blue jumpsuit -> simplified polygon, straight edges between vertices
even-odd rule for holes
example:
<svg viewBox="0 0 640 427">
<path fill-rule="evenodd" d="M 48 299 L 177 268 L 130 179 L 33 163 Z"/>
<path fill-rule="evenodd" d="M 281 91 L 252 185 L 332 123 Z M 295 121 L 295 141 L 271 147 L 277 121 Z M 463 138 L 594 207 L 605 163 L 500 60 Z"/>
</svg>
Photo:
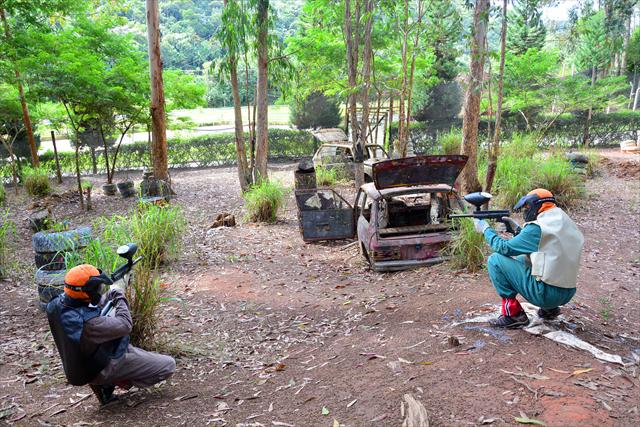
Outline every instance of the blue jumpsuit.
<svg viewBox="0 0 640 427">
<path fill-rule="evenodd" d="M 515 298 L 518 293 L 534 305 L 546 309 L 554 308 L 569 302 L 576 292 L 576 288 L 563 288 L 550 285 L 536 279 L 531 273 L 531 269 L 523 255 L 529 254 L 538 251 L 541 237 L 541 229 L 539 225 L 532 223 L 525 225 L 521 232 L 516 236 L 509 240 L 502 239 L 492 228 L 486 228 L 483 236 L 494 252 L 488 259 L 488 270 L 490 278 L 497 292 L 503 298 L 502 315 L 511 316 L 518 314 L 522 309 Z"/>
</svg>

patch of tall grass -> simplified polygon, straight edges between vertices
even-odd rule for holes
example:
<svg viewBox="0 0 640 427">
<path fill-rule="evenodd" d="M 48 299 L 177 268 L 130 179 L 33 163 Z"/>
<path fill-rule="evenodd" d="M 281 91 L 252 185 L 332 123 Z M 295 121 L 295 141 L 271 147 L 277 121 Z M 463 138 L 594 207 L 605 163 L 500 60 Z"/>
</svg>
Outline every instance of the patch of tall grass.
<svg viewBox="0 0 640 427">
<path fill-rule="evenodd" d="M 24 186 L 28 194 L 32 196 L 45 196 L 51 193 L 51 187 L 48 175 L 46 170 L 42 168 L 25 167 L 22 172 L 22 175 Z"/>
<path fill-rule="evenodd" d="M 450 258 L 453 267 L 457 269 L 465 269 L 470 272 L 474 272 L 478 271 L 482 268 L 484 263 L 486 246 L 483 235 L 479 233 L 475 230 L 472 218 L 460 218 L 454 220 L 452 235 L 452 239 L 447 249 L 447 254 Z"/>
<path fill-rule="evenodd" d="M 513 139 L 502 146 L 499 158 L 492 192 L 496 194 L 495 202 L 498 207 L 511 208 L 524 195 L 536 188 L 545 188 L 553 193 L 561 207 L 571 207 L 576 201 L 584 196 L 584 187 L 582 179 L 560 152 L 545 153 L 540 151 L 534 134 L 514 134 Z M 486 164 L 482 162 L 479 176 L 483 176 L 486 172 Z"/>
<path fill-rule="evenodd" d="M 338 181 L 338 175 L 336 169 L 328 169 L 322 166 L 315 167 L 316 181 L 316 185 L 324 187 L 332 187 L 336 185 Z"/>
<path fill-rule="evenodd" d="M 510 140 L 501 146 L 500 155 L 508 157 L 526 157 L 531 158 L 540 151 L 537 141 L 537 133 L 513 133 Z"/>
<path fill-rule="evenodd" d="M 6 194 L 4 186 L 1 182 L 0 184 L 0 205 L 4 204 L 4 203 L 6 199 Z"/>
<path fill-rule="evenodd" d="M 13 222 L 9 218 L 9 209 L 0 214 L 0 278 L 5 277 L 5 270 L 7 263 L 7 241 L 9 236 L 15 231 L 15 227 Z"/>
<path fill-rule="evenodd" d="M 263 222 L 272 223 L 276 221 L 278 211 L 284 204 L 284 199 L 286 191 L 284 187 L 279 182 L 268 180 L 263 180 L 262 182 L 253 186 L 243 194 L 247 211 L 247 218 L 253 222 Z"/>
<path fill-rule="evenodd" d="M 532 177 L 532 182 L 533 188 L 544 188 L 550 191 L 554 195 L 558 205 L 564 208 L 569 208 L 573 206 L 576 201 L 584 197 L 584 187 L 582 177 L 576 173 L 569 162 L 559 155 L 553 155 L 539 163 Z"/>
<path fill-rule="evenodd" d="M 499 207 L 512 208 L 520 198 L 535 187 L 532 187 L 532 179 L 536 166 L 536 161 L 530 157 L 518 157 L 503 155 L 498 158 L 498 160 L 493 190 L 497 195 L 495 201 Z"/>
<path fill-rule="evenodd" d="M 598 172 L 600 164 L 600 157 L 595 151 L 591 150 L 585 150 L 581 153 L 587 156 L 588 160 L 586 167 L 586 173 L 589 178 L 594 177 Z"/>
<path fill-rule="evenodd" d="M 461 151 L 462 133 L 460 129 L 452 129 L 448 132 L 440 135 L 437 140 L 437 145 L 440 150 L 440 154 L 449 155 L 453 155 L 460 154 Z"/>
</svg>

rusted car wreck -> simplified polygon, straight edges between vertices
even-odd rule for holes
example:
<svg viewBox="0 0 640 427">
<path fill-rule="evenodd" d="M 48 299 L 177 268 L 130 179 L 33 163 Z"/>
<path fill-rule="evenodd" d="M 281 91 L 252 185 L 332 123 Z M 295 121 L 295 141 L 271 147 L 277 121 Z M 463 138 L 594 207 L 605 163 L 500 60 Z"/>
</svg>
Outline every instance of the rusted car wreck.
<svg viewBox="0 0 640 427">
<path fill-rule="evenodd" d="M 464 209 L 463 204 L 454 187 L 455 181 L 467 161 L 467 156 L 454 155 L 450 156 L 421 156 L 383 161 L 373 164 L 373 182 L 364 184 L 358 191 L 353 206 L 332 189 L 317 189 L 297 191 L 296 196 L 301 233 L 305 241 L 357 238 L 360 250 L 374 271 L 393 271 L 440 262 L 446 259 L 443 250 L 451 238 L 449 215 L 453 209 Z"/>
</svg>

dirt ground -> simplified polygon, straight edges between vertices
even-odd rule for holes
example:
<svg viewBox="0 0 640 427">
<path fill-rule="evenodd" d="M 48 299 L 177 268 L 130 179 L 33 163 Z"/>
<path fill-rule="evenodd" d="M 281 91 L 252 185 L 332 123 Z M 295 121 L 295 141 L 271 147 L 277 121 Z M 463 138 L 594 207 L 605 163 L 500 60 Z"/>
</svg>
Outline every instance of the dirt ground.
<svg viewBox="0 0 640 427">
<path fill-rule="evenodd" d="M 14 273 L 0 284 L 0 422 L 21 425 L 121 425 L 386 426 L 400 426 L 408 410 L 404 395 L 410 395 L 426 408 L 431 425 L 512 425 L 523 415 L 551 426 L 640 426 L 640 384 L 637 358 L 640 354 L 640 190 L 638 157 L 609 151 L 599 175 L 585 183 L 589 196 L 583 205 L 570 213 L 585 235 L 586 242 L 576 298 L 563 309 L 564 318 L 574 334 L 605 351 L 622 356 L 627 367 L 602 362 L 587 353 L 520 330 L 501 332 L 480 324 L 451 325 L 454 321 L 496 310 L 498 301 L 485 271 L 476 274 L 454 271 L 446 264 L 406 272 L 383 274 L 370 272 L 354 246 L 345 241 L 305 245 L 300 238 L 292 195 L 280 222 L 274 225 L 241 224 L 234 228 L 207 229 L 217 214 L 226 211 L 244 217 L 234 169 L 189 170 L 173 172 L 174 185 L 189 222 L 182 254 L 161 276 L 168 295 L 182 300 L 162 304 L 160 327 L 163 345 L 177 355 L 177 372 L 168 382 L 147 390 L 121 391 L 121 402 L 101 410 L 88 388 L 67 385 L 44 315 L 36 309 L 36 291 L 28 273 L 33 271 L 33 256 L 24 211 L 34 202 L 22 192 L 7 201 L 18 227 L 9 262 Z M 67 218 L 75 225 L 88 224 L 98 215 L 124 213 L 134 208 L 134 201 L 95 194 L 93 213 L 82 213 L 73 201 L 57 200 L 54 212 L 58 219 Z M 275 165 L 272 174 L 290 184 L 294 165 Z M 59 193 L 73 184 L 69 181 L 56 189 Z"/>
</svg>

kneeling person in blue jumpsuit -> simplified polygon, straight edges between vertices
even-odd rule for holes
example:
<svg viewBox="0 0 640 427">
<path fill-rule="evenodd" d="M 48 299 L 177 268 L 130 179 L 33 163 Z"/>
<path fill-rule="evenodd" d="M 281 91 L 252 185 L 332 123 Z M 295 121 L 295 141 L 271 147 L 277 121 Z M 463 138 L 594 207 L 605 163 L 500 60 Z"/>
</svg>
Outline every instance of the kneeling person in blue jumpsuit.
<svg viewBox="0 0 640 427">
<path fill-rule="evenodd" d="M 69 383 L 78 386 L 88 384 L 102 405 L 106 404 L 116 399 L 113 393 L 116 385 L 126 389 L 132 386 L 147 387 L 169 378 L 174 372 L 176 367 L 174 359 L 168 356 L 145 351 L 129 344 L 129 337 L 133 324 L 126 297 L 119 289 L 106 289 L 111 280 L 95 267 L 84 263 L 71 269 L 65 275 L 64 293 L 49 302 L 46 309 L 52 334 L 62 360 L 65 374 Z M 115 312 L 114 316 L 103 316 L 100 311 L 108 301 L 112 302 Z"/>
<path fill-rule="evenodd" d="M 521 229 L 515 224 L 519 231 L 515 237 L 509 240 L 502 239 L 484 220 L 474 219 L 476 230 L 482 233 L 494 252 L 488 259 L 488 270 L 490 278 L 497 292 L 502 297 L 501 316 L 490 324 L 496 327 L 513 328 L 523 327 L 530 321 L 516 297 L 519 293 L 531 303 L 539 307 L 538 315 L 545 319 L 555 318 L 560 312 L 559 306 L 566 304 L 576 293 L 577 276 L 584 240 L 582 233 L 564 211 L 557 206 L 552 193 L 544 189 L 535 189 L 525 196 L 514 206 L 514 210 L 524 209 L 525 226 Z"/>
</svg>

